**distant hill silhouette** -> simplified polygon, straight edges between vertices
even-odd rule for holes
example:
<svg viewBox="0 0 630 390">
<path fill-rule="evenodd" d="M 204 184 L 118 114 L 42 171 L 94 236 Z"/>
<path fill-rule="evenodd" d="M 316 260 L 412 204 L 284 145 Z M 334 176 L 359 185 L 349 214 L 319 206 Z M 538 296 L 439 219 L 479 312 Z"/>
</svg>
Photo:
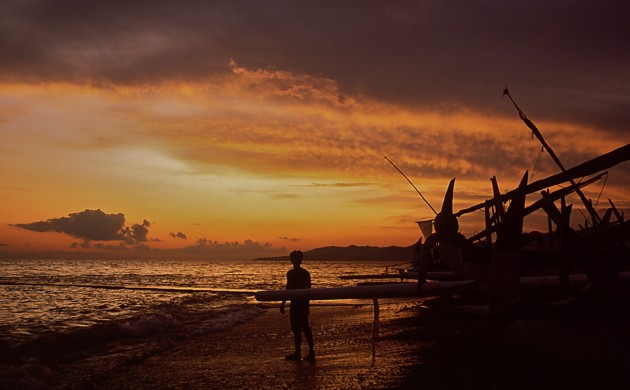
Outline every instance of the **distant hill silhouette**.
<svg viewBox="0 0 630 390">
<path fill-rule="evenodd" d="M 386 247 L 362 246 L 353 245 L 346 247 L 331 246 L 313 249 L 308 251 L 304 251 L 304 260 L 325 260 L 348 261 L 412 261 L 415 249 L 415 244 L 407 247 L 390 246 Z M 286 256 L 282 256 L 267 258 L 259 258 L 255 260 L 289 260 L 288 253 Z"/>
</svg>

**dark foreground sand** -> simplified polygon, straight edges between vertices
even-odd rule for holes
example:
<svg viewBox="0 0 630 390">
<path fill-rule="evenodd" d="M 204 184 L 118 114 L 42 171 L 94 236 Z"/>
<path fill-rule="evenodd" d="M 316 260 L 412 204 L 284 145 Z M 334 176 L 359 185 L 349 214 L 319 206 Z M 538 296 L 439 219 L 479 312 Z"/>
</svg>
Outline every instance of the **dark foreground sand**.
<svg viewBox="0 0 630 390">
<path fill-rule="evenodd" d="M 381 303 L 380 337 L 373 350 L 373 308 L 372 304 L 354 305 L 350 304 L 331 306 L 312 304 L 311 309 L 311 322 L 316 342 L 317 358 L 314 363 L 287 361 L 283 357 L 293 351 L 293 339 L 290 331 L 288 315 L 279 314 L 279 305 L 263 305 L 263 314 L 233 328 L 221 332 L 182 337 L 169 333 L 155 339 L 129 339 L 93 349 L 42 358 L 33 358 L 8 365 L 0 365 L 0 388 L 125 389 L 357 389 L 397 387 L 405 378 L 415 360 L 415 342 L 397 336 L 407 328 L 397 322 L 412 317 L 416 314 L 410 309 L 396 315 L 397 310 L 408 308 L 417 302 L 410 303 Z M 308 350 L 304 344 L 303 355 Z"/>
<path fill-rule="evenodd" d="M 107 351 L 106 356 L 96 354 L 49 365 L 49 372 L 34 364 L 43 383 L 55 388 L 142 389 L 382 389 L 386 388 L 437 389 L 630 389 L 630 326 L 628 300 L 609 302 L 605 305 L 585 299 L 566 304 L 542 305 L 537 302 L 524 302 L 501 316 L 445 314 L 438 304 L 412 308 L 417 302 L 381 304 L 380 334 L 374 350 L 372 342 L 373 310 L 370 304 L 359 306 L 313 306 L 311 316 L 318 355 L 315 363 L 286 361 L 283 356 L 293 351 L 288 316 L 279 314 L 277 306 L 266 306 L 262 315 L 229 330 L 190 338 L 161 340 L 153 348 L 138 350 L 133 341 L 118 346 Z M 5 376 L 3 388 L 24 388 Z M 10 375 L 29 370 L 25 365 Z"/>
<path fill-rule="evenodd" d="M 314 363 L 286 361 L 283 356 L 292 352 L 292 337 L 289 330 L 288 315 L 281 315 L 276 307 L 269 307 L 263 315 L 227 331 L 202 336 L 176 344 L 170 349 L 129 367 L 120 367 L 100 378 L 94 378 L 92 383 L 99 388 L 153 389 L 157 388 L 200 389 L 346 389 L 395 387 L 407 374 L 407 368 L 414 362 L 411 343 L 393 336 L 400 329 L 385 321 L 381 327 L 381 339 L 376 346 L 375 360 L 372 354 L 372 327 L 373 313 L 371 305 L 356 307 L 351 306 L 337 307 L 313 306 L 311 310 L 312 325 L 316 342 L 317 358 Z M 383 308 L 383 319 L 391 318 L 396 307 Z"/>
</svg>

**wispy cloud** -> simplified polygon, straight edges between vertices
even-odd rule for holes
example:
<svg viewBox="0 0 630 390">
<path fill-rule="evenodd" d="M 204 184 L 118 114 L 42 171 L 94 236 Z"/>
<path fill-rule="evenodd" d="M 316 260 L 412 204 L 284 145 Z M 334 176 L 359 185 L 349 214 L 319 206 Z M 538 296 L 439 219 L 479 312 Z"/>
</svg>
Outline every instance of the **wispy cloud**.
<svg viewBox="0 0 630 390">
<path fill-rule="evenodd" d="M 249 259 L 268 256 L 276 256 L 288 253 L 286 248 L 273 247 L 271 243 L 263 243 L 250 240 L 226 242 L 221 242 L 210 240 L 205 238 L 201 238 L 193 245 L 185 247 L 173 249 L 155 249 L 151 251 L 150 255 L 156 257 L 169 256 L 177 258 L 183 257 L 187 258 L 238 259 Z"/>
<path fill-rule="evenodd" d="M 317 188 L 358 188 L 373 186 L 375 183 L 361 182 L 363 183 L 357 182 L 356 183 L 350 182 L 338 182 L 336 183 L 313 183 L 309 185 L 310 187 Z"/>
<path fill-rule="evenodd" d="M 250 240 L 223 242 L 214 241 L 203 238 L 198 240 L 195 244 L 183 247 L 167 249 L 153 248 L 145 244 L 139 244 L 131 247 L 122 242 L 115 244 L 104 242 L 76 244 L 72 245 L 72 250 L 63 251 L 59 250 L 55 251 L 12 252 L 2 253 L 3 258 L 75 258 L 79 259 L 94 258 L 118 258 L 122 256 L 129 258 L 174 259 L 232 259 L 247 260 L 264 257 L 273 257 L 288 254 L 287 249 L 283 247 L 275 247 L 269 243 L 263 243 Z"/>
<path fill-rule="evenodd" d="M 282 241 L 296 242 L 301 240 L 300 238 L 290 237 L 284 236 L 279 237 Z"/>
</svg>

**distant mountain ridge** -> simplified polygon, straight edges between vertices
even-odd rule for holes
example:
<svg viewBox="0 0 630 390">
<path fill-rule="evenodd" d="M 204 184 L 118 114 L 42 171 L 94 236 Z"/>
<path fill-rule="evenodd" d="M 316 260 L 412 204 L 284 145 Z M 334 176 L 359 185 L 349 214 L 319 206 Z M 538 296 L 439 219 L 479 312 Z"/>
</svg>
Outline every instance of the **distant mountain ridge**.
<svg viewBox="0 0 630 390">
<path fill-rule="evenodd" d="M 359 246 L 353 245 L 346 247 L 330 246 L 304 251 L 304 260 L 325 260 L 348 261 L 412 261 L 415 249 L 415 244 L 407 247 L 391 246 L 386 247 L 364 246 Z M 288 255 L 268 258 L 259 258 L 255 260 L 277 260 L 290 259 Z"/>
</svg>

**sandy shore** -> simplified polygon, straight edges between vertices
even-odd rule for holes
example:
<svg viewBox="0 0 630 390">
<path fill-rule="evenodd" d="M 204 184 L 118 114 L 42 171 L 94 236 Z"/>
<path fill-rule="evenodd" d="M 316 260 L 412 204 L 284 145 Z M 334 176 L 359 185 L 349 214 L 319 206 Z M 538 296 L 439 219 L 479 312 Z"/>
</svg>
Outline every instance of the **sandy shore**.
<svg viewBox="0 0 630 390">
<path fill-rule="evenodd" d="M 229 330 L 179 339 L 166 335 L 152 346 L 141 340 L 135 340 L 108 347 L 107 351 L 92 351 L 85 356 L 74 356 L 45 366 L 25 363 L 17 371 L 3 372 L 2 388 L 29 388 L 15 379 L 22 372 L 42 379 L 40 384 L 29 382 L 30 388 L 97 389 L 393 389 L 559 389 L 621 389 L 630 388 L 630 307 L 628 299 L 603 304 L 585 300 L 555 305 L 541 305 L 537 302 L 524 302 L 503 315 L 446 315 L 437 304 L 430 309 L 414 307 L 418 302 L 381 304 L 379 336 L 373 350 L 372 339 L 373 311 L 372 304 L 337 306 L 312 305 L 311 321 L 315 336 L 317 359 L 315 363 L 286 361 L 283 356 L 293 351 L 288 316 L 279 314 L 277 305 L 266 305 L 261 315 Z"/>
<path fill-rule="evenodd" d="M 313 305 L 311 309 L 311 322 L 315 338 L 317 357 L 315 363 L 287 361 L 283 357 L 292 351 L 292 336 L 290 332 L 288 315 L 280 315 L 277 306 L 266 306 L 262 315 L 226 331 L 202 335 L 182 340 L 160 341 L 160 347 L 131 359 L 128 349 L 134 345 L 119 346 L 126 359 L 116 359 L 110 350 L 111 364 L 100 358 L 97 365 L 91 364 L 89 358 L 56 367 L 53 380 L 56 388 L 149 389 L 362 389 L 396 388 L 404 381 L 416 359 L 416 345 L 400 335 L 406 329 L 397 322 L 413 316 L 413 311 L 395 312 L 410 305 L 381 303 L 379 337 L 374 351 L 372 340 L 373 306 L 369 304 L 358 306 L 329 306 Z"/>
</svg>

